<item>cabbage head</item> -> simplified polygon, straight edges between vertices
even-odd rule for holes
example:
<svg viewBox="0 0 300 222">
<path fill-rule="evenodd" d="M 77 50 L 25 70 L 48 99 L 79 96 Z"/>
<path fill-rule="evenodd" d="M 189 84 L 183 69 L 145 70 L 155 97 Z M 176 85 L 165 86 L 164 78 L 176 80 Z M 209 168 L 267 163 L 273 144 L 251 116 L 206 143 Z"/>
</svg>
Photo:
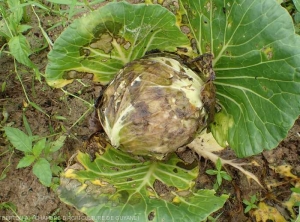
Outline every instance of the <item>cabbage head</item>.
<svg viewBox="0 0 300 222">
<path fill-rule="evenodd" d="M 206 127 L 207 113 L 201 98 L 201 92 L 204 88 L 205 83 L 195 71 L 183 64 L 180 58 L 174 55 L 167 57 L 154 54 L 128 63 L 116 76 L 104 91 L 98 112 L 98 116 L 111 145 L 124 151 L 137 155 L 149 155 L 161 159 L 168 154 L 189 143 Z"/>
</svg>

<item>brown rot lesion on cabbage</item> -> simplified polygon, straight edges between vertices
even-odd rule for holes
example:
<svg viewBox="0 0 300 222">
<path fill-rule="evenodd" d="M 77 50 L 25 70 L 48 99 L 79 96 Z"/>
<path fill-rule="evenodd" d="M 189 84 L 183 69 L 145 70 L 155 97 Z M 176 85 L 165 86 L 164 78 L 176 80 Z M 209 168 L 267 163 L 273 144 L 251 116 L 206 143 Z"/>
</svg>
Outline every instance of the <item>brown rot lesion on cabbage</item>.
<svg viewBox="0 0 300 222">
<path fill-rule="evenodd" d="M 67 80 L 80 79 L 85 78 L 83 77 L 87 78 L 92 79 L 93 75 L 92 73 L 87 72 L 83 72 L 75 70 L 68 70 L 64 72 L 62 78 Z"/>
<path fill-rule="evenodd" d="M 208 117 L 206 121 L 207 125 L 207 129 L 209 133 L 210 131 L 209 126 L 213 121 L 216 110 L 219 110 L 220 108 L 217 103 L 216 98 L 216 90 L 215 86 L 213 82 L 215 80 L 216 76 L 215 72 L 214 72 L 212 63 L 214 58 L 212 54 L 210 53 L 205 53 L 205 54 L 197 56 L 198 57 L 192 59 L 188 57 L 185 57 L 183 61 L 185 65 L 186 65 L 194 71 L 197 72 L 200 77 L 205 83 L 202 88 L 201 91 L 200 97 L 204 104 L 204 108 L 206 111 L 208 115 Z"/>
<path fill-rule="evenodd" d="M 103 86 L 101 91 L 94 104 L 94 108 L 95 108 L 90 118 L 88 123 L 90 131 L 93 132 L 89 137 L 85 143 L 84 147 L 84 151 L 89 154 L 91 162 L 93 162 L 96 158 L 96 153 L 100 154 L 100 155 L 104 154 L 106 148 L 109 143 L 105 134 L 105 132 L 99 120 L 99 109 L 101 109 L 102 105 L 102 99 L 104 90 L 105 92 L 106 86 Z"/>
<path fill-rule="evenodd" d="M 85 152 L 89 154 L 90 158 L 90 161 L 93 162 L 96 158 L 96 153 L 98 153 L 100 155 L 104 154 L 105 151 L 108 144 L 108 142 L 104 133 L 104 132 L 96 132 L 92 134 L 87 141 L 85 147 Z"/>
<path fill-rule="evenodd" d="M 205 54 L 192 59 L 186 56 L 157 50 L 152 50 L 143 57 L 133 61 L 125 65 L 101 93 L 95 104 L 95 112 L 93 120 L 98 127 L 94 129 L 96 133 L 92 134 L 87 144 L 87 150 L 90 154 L 92 160 L 96 159 L 97 148 L 100 154 L 104 152 L 107 144 L 126 152 L 136 156 L 149 156 L 158 159 L 164 159 L 172 153 L 192 142 L 195 137 L 200 133 L 209 128 L 209 124 L 213 121 L 216 103 L 215 94 L 215 87 L 213 83 L 215 76 L 212 66 L 213 55 L 209 54 Z"/>
</svg>

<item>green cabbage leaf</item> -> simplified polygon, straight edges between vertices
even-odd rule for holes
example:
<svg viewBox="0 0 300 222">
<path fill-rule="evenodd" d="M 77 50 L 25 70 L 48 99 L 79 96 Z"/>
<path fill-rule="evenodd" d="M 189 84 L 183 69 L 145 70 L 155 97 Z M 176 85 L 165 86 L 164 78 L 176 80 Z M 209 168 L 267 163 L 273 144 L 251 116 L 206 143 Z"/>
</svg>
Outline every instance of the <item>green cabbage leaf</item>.
<svg viewBox="0 0 300 222">
<path fill-rule="evenodd" d="M 73 22 L 58 38 L 55 42 L 52 50 L 48 55 L 49 61 L 45 71 L 47 83 L 52 86 L 58 88 L 70 83 L 75 79 L 80 79 L 84 77 L 93 77 L 93 80 L 104 84 L 109 82 L 114 76 L 124 65 L 133 60 L 142 57 L 149 51 L 158 49 L 173 52 L 177 51 L 177 47 L 183 48 L 188 47 L 189 43 L 188 39 L 180 30 L 176 24 L 176 19 L 172 13 L 165 8 L 159 5 L 151 5 L 141 4 L 133 5 L 125 2 L 113 3 L 108 4 Z"/>
<path fill-rule="evenodd" d="M 78 164 L 66 170 L 62 177 L 61 184 L 58 190 L 59 195 L 62 201 L 72 205 L 95 221 L 113 221 L 124 220 L 149 221 L 204 221 L 210 214 L 223 207 L 223 206 L 229 195 L 216 196 L 214 190 L 203 190 L 195 189 L 195 178 L 197 177 L 199 169 L 196 164 L 188 166 L 180 160 L 174 154 L 167 162 L 157 161 L 148 161 L 142 162 L 119 150 L 109 147 L 103 155 L 98 155 L 94 162 L 91 162 L 88 154 L 80 153 L 77 155 Z"/>
<path fill-rule="evenodd" d="M 295 32 L 292 19 L 286 10 L 273 0 L 255 0 L 251 1 L 241 0 L 211 0 L 205 1 L 181 0 L 178 16 L 182 27 L 190 28 L 189 38 L 194 44 L 194 50 L 200 54 L 211 52 L 214 56 L 213 66 L 216 73 L 215 84 L 217 88 L 217 97 L 222 108 L 221 112 L 216 115 L 212 128 L 213 135 L 222 146 L 229 145 L 239 157 L 251 156 L 276 147 L 282 139 L 284 139 L 300 113 L 300 37 Z"/>
</svg>

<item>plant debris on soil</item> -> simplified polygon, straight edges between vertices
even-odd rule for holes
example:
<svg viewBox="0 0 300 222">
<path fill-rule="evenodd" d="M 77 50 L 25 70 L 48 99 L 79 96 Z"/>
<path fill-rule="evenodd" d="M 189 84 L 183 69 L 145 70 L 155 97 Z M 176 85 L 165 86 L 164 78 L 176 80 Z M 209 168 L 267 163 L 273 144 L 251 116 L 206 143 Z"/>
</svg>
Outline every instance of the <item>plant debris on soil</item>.
<svg viewBox="0 0 300 222">
<path fill-rule="evenodd" d="M 92 104 L 98 96 L 102 86 L 97 84 L 88 79 L 83 79 L 84 86 L 78 81 L 63 88 L 71 94 L 66 94 L 62 90 L 50 88 L 43 79 L 41 82 L 34 80 L 34 75 L 30 69 L 18 64 L 17 69 L 29 98 L 51 117 L 55 116 L 64 116 L 66 120 L 49 118 L 43 113 L 28 105 L 21 84 L 17 78 L 15 72 L 14 58 L 3 54 L 0 58 L 0 83 L 6 83 L 5 89 L 0 92 L 0 121 L 2 126 L 11 126 L 25 131 L 23 120 L 23 113 L 26 117 L 34 135 L 53 137 L 57 134 L 63 133 L 68 136 L 64 146 L 60 151 L 64 154 L 65 162 L 61 164 L 61 168 L 66 168 L 69 160 L 78 150 L 82 150 L 91 133 L 88 121 L 92 114 L 92 108 L 89 112 L 89 105 L 73 96 L 75 95 Z M 232 177 L 232 181 L 224 181 L 217 192 L 230 194 L 230 198 L 222 209 L 213 215 L 215 217 L 220 215 L 218 221 L 290 221 L 292 217 L 299 213 L 292 203 L 291 196 L 291 188 L 300 185 L 300 119 L 298 119 L 286 138 L 274 149 L 249 158 L 239 159 L 238 161 L 253 164 L 244 166 L 248 170 L 257 176 L 264 187 L 260 187 L 254 180 L 248 180 L 246 176 L 234 168 L 225 166 L 227 173 Z M 32 218 L 32 221 L 48 221 L 52 218 L 58 219 L 53 221 L 89 221 L 87 217 L 75 209 L 61 202 L 53 190 L 43 186 L 32 172 L 31 167 L 17 169 L 18 162 L 23 157 L 23 153 L 14 149 L 5 138 L 3 129 L 1 129 L 0 146 L 0 206 L 4 203 L 10 203 L 14 205 L 17 213 L 20 217 Z M 205 170 L 215 168 L 214 164 L 200 157 L 199 166 L 199 175 L 196 182 L 197 189 L 212 189 L 216 177 L 206 175 Z M 48 49 L 44 49 L 31 56 L 31 60 L 38 65 L 42 74 L 47 64 L 47 57 Z M 20 221 L 11 209 L 0 207 L 0 221 Z M 254 209 L 244 214 L 245 205 L 242 200 L 249 200 L 255 194 L 260 203 L 259 210 Z M 271 215 L 266 218 L 262 202 L 267 205 L 266 211 L 274 210 L 280 214 L 284 220 L 272 220 Z M 33 36 L 30 42 L 43 42 L 43 36 L 38 35 L 39 31 L 34 28 L 28 35 Z M 219 154 L 223 159 L 236 159 L 232 150 L 226 149 Z M 157 180 L 156 187 L 161 193 L 168 192 L 170 188 Z M 48 34 L 53 40 L 61 33 L 62 29 L 58 28 Z M 84 112 L 88 114 L 78 121 Z M 45 21 L 50 18 L 44 17 Z M 35 41 L 36 37 L 40 41 Z"/>
</svg>

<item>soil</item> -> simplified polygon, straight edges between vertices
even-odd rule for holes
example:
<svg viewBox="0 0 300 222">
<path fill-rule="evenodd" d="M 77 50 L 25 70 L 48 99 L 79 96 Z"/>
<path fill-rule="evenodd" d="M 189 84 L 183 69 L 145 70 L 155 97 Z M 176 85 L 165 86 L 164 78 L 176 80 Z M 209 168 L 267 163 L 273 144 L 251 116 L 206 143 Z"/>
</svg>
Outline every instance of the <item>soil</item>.
<svg viewBox="0 0 300 222">
<path fill-rule="evenodd" d="M 64 162 L 60 163 L 61 168 L 67 167 L 68 161 L 77 150 L 83 148 L 85 142 L 91 134 L 88 121 L 92 113 L 91 107 L 77 97 L 82 99 L 92 104 L 98 96 L 101 89 L 100 85 L 93 82 L 89 79 L 82 79 L 83 85 L 78 81 L 63 88 L 73 95 L 66 94 L 62 90 L 50 88 L 42 77 L 42 81 L 35 80 L 34 75 L 31 70 L 17 63 L 17 71 L 21 78 L 24 85 L 24 89 L 30 100 L 43 109 L 43 113 L 29 105 L 21 84 L 17 77 L 15 70 L 14 59 L 4 53 L 0 59 L 0 84 L 6 83 L 5 89 L 0 92 L 0 110 L 2 114 L 0 118 L 1 126 L 12 126 L 27 132 L 23 120 L 23 114 L 27 117 L 28 122 L 34 135 L 53 139 L 57 138 L 56 134 L 63 134 L 67 136 L 65 144 L 60 151 L 64 157 Z M 260 186 L 252 180 L 248 180 L 246 176 L 239 171 L 231 167 L 226 167 L 227 172 L 234 178 L 231 182 L 225 181 L 219 190 L 219 194 L 224 192 L 232 194 L 223 209 L 213 215 L 222 214 L 217 221 L 260 221 L 258 216 L 254 215 L 252 211 L 245 214 L 244 210 L 246 206 L 242 201 L 256 194 L 260 200 L 277 209 L 286 220 L 290 220 L 292 212 L 289 211 L 284 203 L 290 198 L 291 193 L 290 188 L 294 187 L 300 176 L 300 119 L 298 119 L 286 138 L 274 149 L 253 157 L 240 160 L 238 161 L 248 163 L 256 163 L 256 165 L 243 166 L 257 176 L 264 187 Z M 15 207 L 17 215 L 31 218 L 35 221 L 86 221 L 85 216 L 72 207 L 61 202 L 53 190 L 42 185 L 33 174 L 31 167 L 16 169 L 19 160 L 23 157 L 23 153 L 13 148 L 6 139 L 1 128 L 0 147 L 0 204 L 6 203 L 12 203 Z M 198 188 L 212 188 L 215 178 L 202 173 L 207 169 L 215 168 L 213 164 L 200 158 L 200 175 L 197 182 Z M 36 20 L 32 20 L 33 28 L 27 35 L 32 48 L 39 48 L 45 44 L 45 40 L 36 24 Z M 46 48 L 31 55 L 30 59 L 38 66 L 42 74 L 45 69 L 49 49 Z M 12 210 L 0 208 L 0 221 L 19 221 Z M 50 14 L 40 18 L 46 30 L 50 20 L 54 24 L 58 21 L 56 17 Z M 53 42 L 63 30 L 62 25 L 47 32 Z M 236 159 L 231 149 L 226 149 L 219 155 L 225 159 Z M 283 173 L 278 171 L 278 166 L 291 167 L 291 173 L 287 170 Z M 55 119 L 54 116 L 64 116 L 66 120 Z M 293 208 L 294 214 L 298 213 L 296 208 Z M 86 112 L 87 113 L 82 119 L 81 116 Z"/>
</svg>

